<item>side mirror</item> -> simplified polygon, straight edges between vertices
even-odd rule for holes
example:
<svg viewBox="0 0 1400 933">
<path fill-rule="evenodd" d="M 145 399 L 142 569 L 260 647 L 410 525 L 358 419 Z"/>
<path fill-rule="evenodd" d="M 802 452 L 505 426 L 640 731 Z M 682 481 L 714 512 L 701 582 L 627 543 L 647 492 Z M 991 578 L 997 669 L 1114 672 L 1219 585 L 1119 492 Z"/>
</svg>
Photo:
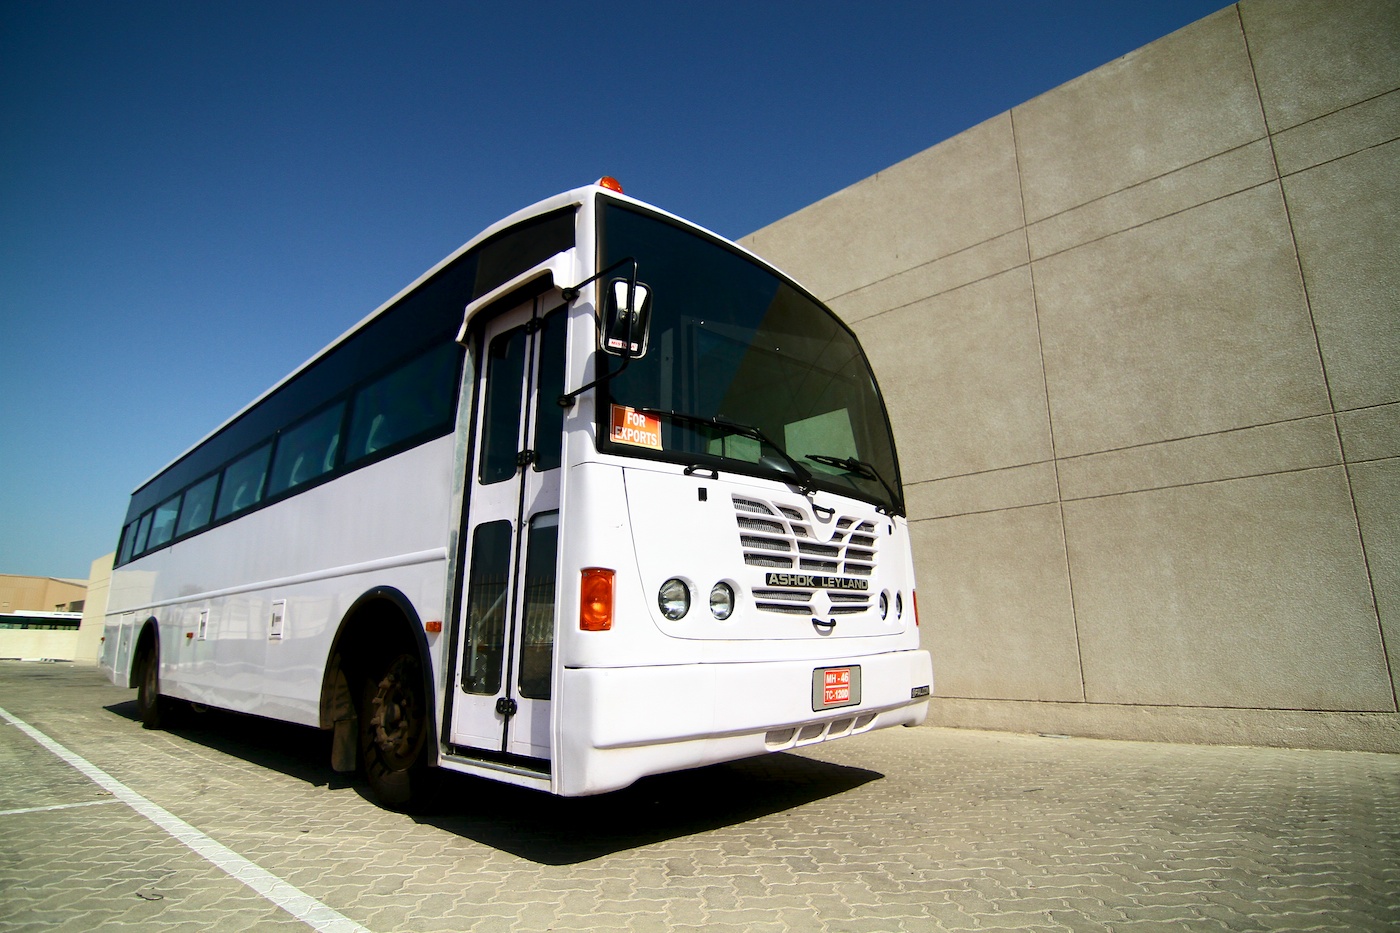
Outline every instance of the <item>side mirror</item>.
<svg viewBox="0 0 1400 933">
<path fill-rule="evenodd" d="M 630 358 L 640 358 L 646 353 L 650 319 L 651 295 L 649 287 L 642 283 L 632 283 L 629 279 L 617 278 L 609 282 L 605 291 L 603 325 L 600 335 L 600 348 L 608 354 Z"/>
</svg>

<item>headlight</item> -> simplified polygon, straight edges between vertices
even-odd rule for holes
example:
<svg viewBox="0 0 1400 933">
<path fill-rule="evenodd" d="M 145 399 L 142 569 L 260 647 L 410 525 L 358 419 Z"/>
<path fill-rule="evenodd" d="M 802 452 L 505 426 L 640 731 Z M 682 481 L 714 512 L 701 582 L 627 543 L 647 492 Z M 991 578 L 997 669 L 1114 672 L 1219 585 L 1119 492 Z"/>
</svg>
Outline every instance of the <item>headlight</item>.
<svg viewBox="0 0 1400 933">
<path fill-rule="evenodd" d="M 883 621 L 887 618 L 889 609 L 889 596 L 888 591 L 881 591 L 878 604 L 880 617 Z"/>
<path fill-rule="evenodd" d="M 896 594 L 895 603 L 896 619 L 902 619 L 902 612 L 903 608 L 902 599 L 902 593 L 898 592 Z"/>
<path fill-rule="evenodd" d="M 734 607 L 734 594 L 732 589 L 728 584 L 721 582 L 714 585 L 710 593 L 709 599 L 711 612 L 716 619 L 722 621 L 730 617 Z"/>
<path fill-rule="evenodd" d="M 664 616 L 669 620 L 675 621 L 682 618 L 687 614 L 690 604 L 690 595 L 688 587 L 682 580 L 675 578 L 670 578 L 660 588 L 658 596 L 658 604 Z"/>
</svg>

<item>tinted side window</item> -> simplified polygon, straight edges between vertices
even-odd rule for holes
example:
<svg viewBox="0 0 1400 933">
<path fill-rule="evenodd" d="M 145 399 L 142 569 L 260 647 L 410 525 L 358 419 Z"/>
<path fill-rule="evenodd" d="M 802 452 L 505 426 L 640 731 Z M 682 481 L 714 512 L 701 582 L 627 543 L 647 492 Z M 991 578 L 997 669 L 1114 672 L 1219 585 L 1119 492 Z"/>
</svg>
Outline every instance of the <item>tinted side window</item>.
<svg viewBox="0 0 1400 933">
<path fill-rule="evenodd" d="M 208 524 L 212 516 L 215 492 L 219 475 L 215 474 L 196 484 L 186 492 L 176 532 L 177 537 L 203 527 Z"/>
<path fill-rule="evenodd" d="M 542 330 L 539 337 L 539 369 L 533 445 L 537 456 L 534 467 L 537 472 L 557 469 L 561 464 L 562 454 L 564 409 L 555 402 L 564 392 L 564 381 L 566 326 L 566 317 L 561 308 L 542 318 Z"/>
<path fill-rule="evenodd" d="M 335 465 L 340 443 L 340 432 L 345 406 L 343 402 L 329 408 L 283 432 L 278 441 L 268 494 L 275 495 L 285 490 L 302 484 L 330 471 Z"/>
<path fill-rule="evenodd" d="M 268 443 L 232 463 L 225 471 L 215 516 L 220 519 L 250 507 L 261 501 L 265 488 L 267 467 L 272 445 Z"/>
<path fill-rule="evenodd" d="M 154 548 L 162 545 L 170 541 L 174 534 L 175 525 L 180 505 L 180 496 L 176 495 L 160 504 L 155 511 L 148 544 L 148 548 Z"/>
<path fill-rule="evenodd" d="M 135 555 L 139 555 L 147 549 L 146 544 L 150 528 L 152 516 L 152 512 L 147 512 L 141 518 L 136 532 L 133 553 Z"/>
<path fill-rule="evenodd" d="M 456 344 L 445 344 L 436 348 L 363 388 L 355 396 L 348 438 L 347 462 L 354 461 L 434 429 L 451 424 L 456 393 L 457 358 L 461 351 Z"/>
<path fill-rule="evenodd" d="M 573 247 L 575 235 L 575 208 L 570 207 L 534 219 L 514 228 L 482 244 L 477 250 L 478 262 L 472 298 L 477 298 L 558 253 Z"/>
<path fill-rule="evenodd" d="M 119 551 L 119 556 L 116 562 L 119 565 L 128 562 L 133 555 L 139 521 L 133 521 L 124 528 Z"/>
<path fill-rule="evenodd" d="M 483 485 L 504 481 L 515 477 L 518 467 L 516 460 L 519 452 L 521 405 L 525 364 L 526 330 L 520 327 L 496 336 L 491 342 L 488 352 L 479 476 Z"/>
</svg>

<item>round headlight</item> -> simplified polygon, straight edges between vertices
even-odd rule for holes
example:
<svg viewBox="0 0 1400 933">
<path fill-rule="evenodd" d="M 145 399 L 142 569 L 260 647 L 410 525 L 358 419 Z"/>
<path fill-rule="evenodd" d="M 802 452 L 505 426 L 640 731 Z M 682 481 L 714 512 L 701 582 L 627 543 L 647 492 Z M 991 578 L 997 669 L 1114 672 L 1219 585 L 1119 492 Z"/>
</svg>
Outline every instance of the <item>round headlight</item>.
<svg viewBox="0 0 1400 933">
<path fill-rule="evenodd" d="M 882 620 L 886 619 L 889 611 L 889 596 L 888 591 L 881 591 L 879 598 L 879 613 Z"/>
<path fill-rule="evenodd" d="M 666 618 L 673 621 L 681 619 L 687 614 L 690 604 L 690 595 L 688 587 L 682 580 L 675 578 L 670 578 L 660 588 L 658 596 L 658 604 L 661 611 Z"/>
<path fill-rule="evenodd" d="M 902 593 L 896 592 L 895 604 L 896 618 L 898 619 L 902 618 L 902 611 L 903 607 L 902 602 Z"/>
<path fill-rule="evenodd" d="M 709 599 L 711 612 L 716 619 L 722 621 L 727 619 L 732 613 L 734 606 L 734 594 L 732 589 L 728 584 L 721 582 L 714 585 L 710 593 Z"/>
</svg>

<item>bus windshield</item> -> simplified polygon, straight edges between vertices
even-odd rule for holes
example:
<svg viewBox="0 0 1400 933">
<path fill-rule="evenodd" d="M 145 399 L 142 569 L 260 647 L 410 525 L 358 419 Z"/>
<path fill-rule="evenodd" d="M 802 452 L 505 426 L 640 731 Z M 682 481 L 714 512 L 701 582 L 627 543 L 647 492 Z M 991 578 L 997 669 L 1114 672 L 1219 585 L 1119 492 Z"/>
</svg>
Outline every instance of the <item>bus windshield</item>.
<svg viewBox="0 0 1400 933">
<path fill-rule="evenodd" d="M 792 284 L 730 247 L 662 218 L 603 197 L 600 213 L 600 269 L 630 257 L 638 262 L 638 278 L 650 287 L 653 300 L 649 341 L 645 354 L 624 366 L 618 357 L 604 357 L 615 375 L 604 384 L 600 418 L 608 419 L 618 406 L 644 413 L 660 424 L 660 443 L 602 442 L 608 452 L 649 457 L 781 479 L 802 487 L 854 496 L 892 513 L 903 514 L 903 503 L 891 430 L 871 370 L 853 334 L 828 310 Z M 628 263 L 617 274 L 625 277 L 631 271 Z"/>
</svg>

